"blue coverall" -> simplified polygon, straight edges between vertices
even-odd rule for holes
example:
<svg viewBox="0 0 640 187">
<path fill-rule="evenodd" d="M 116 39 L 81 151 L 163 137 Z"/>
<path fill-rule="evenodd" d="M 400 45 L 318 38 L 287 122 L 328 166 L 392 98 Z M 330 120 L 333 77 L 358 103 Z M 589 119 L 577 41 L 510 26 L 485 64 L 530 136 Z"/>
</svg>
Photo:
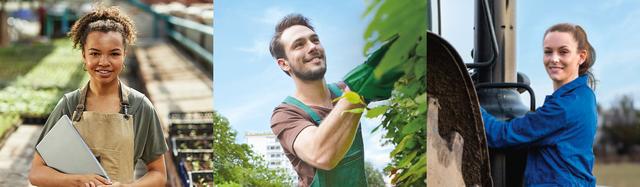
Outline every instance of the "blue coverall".
<svg viewBox="0 0 640 187">
<path fill-rule="evenodd" d="M 543 106 L 538 108 L 535 112 L 531 112 L 522 117 L 515 118 L 507 122 L 497 119 L 483 109 L 481 109 L 487 137 L 488 145 L 493 148 L 524 147 L 529 149 L 525 173 L 525 186 L 595 186 L 595 178 L 592 173 L 594 161 L 593 144 L 597 126 L 597 114 L 595 94 L 587 84 L 587 75 L 581 75 L 573 81 L 562 86 L 551 95 L 546 97 Z"/>
</svg>

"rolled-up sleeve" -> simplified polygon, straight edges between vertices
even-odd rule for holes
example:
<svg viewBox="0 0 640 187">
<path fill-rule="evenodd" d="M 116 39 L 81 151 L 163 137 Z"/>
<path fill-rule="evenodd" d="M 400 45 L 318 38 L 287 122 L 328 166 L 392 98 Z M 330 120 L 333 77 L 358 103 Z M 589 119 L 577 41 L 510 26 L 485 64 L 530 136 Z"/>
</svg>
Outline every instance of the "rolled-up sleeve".
<svg viewBox="0 0 640 187">
<path fill-rule="evenodd" d="M 297 157 L 297 155 L 293 147 L 294 142 L 301 131 L 310 126 L 315 126 L 309 119 L 305 119 L 300 112 L 302 112 L 284 105 L 280 105 L 274 109 L 271 120 L 271 128 L 273 132 L 277 137 L 282 147 Z"/>
</svg>

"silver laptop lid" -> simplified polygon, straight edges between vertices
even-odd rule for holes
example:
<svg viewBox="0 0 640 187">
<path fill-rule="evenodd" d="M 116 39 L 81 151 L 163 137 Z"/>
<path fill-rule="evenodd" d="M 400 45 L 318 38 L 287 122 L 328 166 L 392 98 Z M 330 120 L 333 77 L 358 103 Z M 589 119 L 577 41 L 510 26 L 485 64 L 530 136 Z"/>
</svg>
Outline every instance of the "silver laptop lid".
<svg viewBox="0 0 640 187">
<path fill-rule="evenodd" d="M 73 174 L 96 174 L 104 177 L 110 180 L 107 174 L 73 125 L 70 119 L 65 115 L 63 115 L 52 128 L 36 146 L 36 149 L 48 166 L 64 173 Z"/>
</svg>

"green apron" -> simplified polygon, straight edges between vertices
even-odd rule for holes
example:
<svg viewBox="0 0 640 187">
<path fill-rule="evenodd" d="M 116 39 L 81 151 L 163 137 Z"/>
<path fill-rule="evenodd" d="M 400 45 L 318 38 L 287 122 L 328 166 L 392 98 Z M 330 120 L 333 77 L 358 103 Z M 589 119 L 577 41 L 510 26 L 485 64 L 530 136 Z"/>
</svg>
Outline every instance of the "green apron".
<svg viewBox="0 0 640 187">
<path fill-rule="evenodd" d="M 353 187 L 367 186 L 366 177 L 364 167 L 364 157 L 363 142 L 361 128 L 358 127 L 354 140 L 350 148 L 342 160 L 338 164 L 336 167 L 331 170 L 324 170 L 316 168 L 314 177 L 311 186 L 319 187 L 326 186 L 355 186 Z M 293 97 L 289 96 L 284 101 L 285 104 L 289 104 L 297 107 L 301 109 L 311 116 L 311 117 L 317 125 L 320 125 L 322 118 L 308 106 Z M 327 85 L 332 93 L 338 96 L 343 95 L 341 90 L 335 83 Z"/>
</svg>

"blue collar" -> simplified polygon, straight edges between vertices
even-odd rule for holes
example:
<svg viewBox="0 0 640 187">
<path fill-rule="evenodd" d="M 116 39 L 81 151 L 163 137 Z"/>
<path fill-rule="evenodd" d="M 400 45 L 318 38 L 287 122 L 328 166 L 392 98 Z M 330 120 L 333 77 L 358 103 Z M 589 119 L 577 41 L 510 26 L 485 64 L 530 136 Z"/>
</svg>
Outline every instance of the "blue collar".
<svg viewBox="0 0 640 187">
<path fill-rule="evenodd" d="M 584 74 L 585 75 L 580 75 L 579 77 L 572 81 L 562 86 L 551 95 L 554 97 L 559 96 L 572 90 L 580 86 L 585 85 L 586 87 L 588 79 L 588 75 Z"/>
</svg>

